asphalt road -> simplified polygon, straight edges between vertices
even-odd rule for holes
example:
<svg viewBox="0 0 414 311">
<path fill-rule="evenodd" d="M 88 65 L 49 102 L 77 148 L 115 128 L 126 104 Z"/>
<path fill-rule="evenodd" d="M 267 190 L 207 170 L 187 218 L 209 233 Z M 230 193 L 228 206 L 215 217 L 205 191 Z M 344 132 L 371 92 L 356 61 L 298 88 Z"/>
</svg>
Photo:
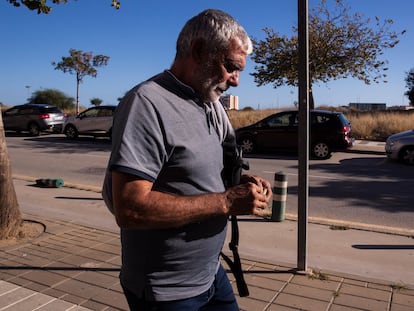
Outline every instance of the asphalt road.
<svg viewBox="0 0 414 311">
<path fill-rule="evenodd" d="M 334 153 L 330 160 L 312 160 L 309 164 L 309 216 L 323 220 L 337 220 L 388 228 L 412 229 L 414 225 L 412 195 L 411 191 L 414 187 L 414 168 L 386 160 L 385 155 L 365 153 Z M 81 138 L 75 141 L 69 141 L 62 135 L 43 135 L 39 137 L 31 137 L 16 135 L 8 135 L 6 140 L 14 174 L 39 178 L 63 178 L 65 182 L 97 187 L 101 186 L 111 147 L 110 142 L 104 139 Z M 250 164 L 250 172 L 261 176 L 273 181 L 274 173 L 282 171 L 288 175 L 288 198 L 286 204 L 286 213 L 293 216 L 297 214 L 298 173 L 297 157 L 290 155 L 257 155 L 246 158 Z"/>
</svg>

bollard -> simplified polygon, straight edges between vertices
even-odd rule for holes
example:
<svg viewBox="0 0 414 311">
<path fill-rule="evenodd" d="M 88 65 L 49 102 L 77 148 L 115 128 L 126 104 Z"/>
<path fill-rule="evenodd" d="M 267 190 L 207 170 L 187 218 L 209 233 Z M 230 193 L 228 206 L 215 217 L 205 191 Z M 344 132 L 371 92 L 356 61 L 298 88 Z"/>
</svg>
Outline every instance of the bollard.
<svg viewBox="0 0 414 311">
<path fill-rule="evenodd" d="M 287 176 L 284 172 L 275 173 L 274 178 L 273 199 L 272 206 L 272 212 L 271 221 L 280 222 L 285 219 L 285 214 L 287 194 Z"/>
</svg>

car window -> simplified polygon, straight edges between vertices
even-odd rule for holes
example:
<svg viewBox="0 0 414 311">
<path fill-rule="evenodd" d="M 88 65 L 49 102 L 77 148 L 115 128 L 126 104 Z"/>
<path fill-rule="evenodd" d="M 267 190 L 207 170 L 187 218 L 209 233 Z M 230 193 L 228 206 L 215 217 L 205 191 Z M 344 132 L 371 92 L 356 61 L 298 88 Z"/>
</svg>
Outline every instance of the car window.
<svg viewBox="0 0 414 311">
<path fill-rule="evenodd" d="M 19 113 L 19 109 L 17 108 L 12 108 L 4 112 L 4 115 L 9 116 L 13 116 L 18 114 Z"/>
<path fill-rule="evenodd" d="M 44 107 L 40 109 L 41 113 L 62 113 L 60 109 L 56 107 Z"/>
<path fill-rule="evenodd" d="M 87 110 L 83 112 L 83 116 L 81 117 L 97 117 L 98 113 L 98 109 L 91 109 Z"/>
<path fill-rule="evenodd" d="M 29 115 L 34 114 L 35 109 L 31 107 L 28 107 L 20 109 L 19 114 L 24 115 Z"/>
<path fill-rule="evenodd" d="M 108 108 L 103 108 L 105 109 L 99 109 L 98 116 L 99 117 L 109 117 L 113 116 L 113 110 Z"/>
<path fill-rule="evenodd" d="M 332 116 L 325 114 L 313 114 L 311 117 L 311 123 L 315 125 L 325 124 L 331 121 L 332 117 Z"/>
<path fill-rule="evenodd" d="M 342 124 L 349 125 L 347 124 L 351 124 L 350 123 L 344 114 L 340 113 L 339 116 L 340 121 L 341 119 Z"/>
<path fill-rule="evenodd" d="M 278 115 L 274 116 L 274 117 L 267 120 L 267 126 L 271 127 L 290 126 L 297 125 L 297 114 L 295 113 L 284 113 L 286 114 Z"/>
</svg>

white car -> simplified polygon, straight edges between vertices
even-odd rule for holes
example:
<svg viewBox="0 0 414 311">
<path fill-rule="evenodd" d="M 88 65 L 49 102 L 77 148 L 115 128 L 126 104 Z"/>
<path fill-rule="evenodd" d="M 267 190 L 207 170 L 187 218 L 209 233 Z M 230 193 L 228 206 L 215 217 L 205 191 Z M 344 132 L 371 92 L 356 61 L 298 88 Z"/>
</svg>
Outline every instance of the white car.
<svg viewBox="0 0 414 311">
<path fill-rule="evenodd" d="M 388 137 L 386 141 L 385 150 L 387 157 L 391 159 L 397 160 L 405 164 L 414 165 L 414 130 L 409 130 L 403 132 L 397 133 Z"/>
<path fill-rule="evenodd" d="M 97 106 L 88 109 L 80 113 L 76 116 L 68 117 L 65 121 L 63 125 L 63 132 L 68 138 L 72 139 L 76 139 L 80 135 L 99 137 L 107 137 L 111 138 L 112 134 L 112 129 L 113 117 L 116 107 L 117 106 Z"/>
</svg>

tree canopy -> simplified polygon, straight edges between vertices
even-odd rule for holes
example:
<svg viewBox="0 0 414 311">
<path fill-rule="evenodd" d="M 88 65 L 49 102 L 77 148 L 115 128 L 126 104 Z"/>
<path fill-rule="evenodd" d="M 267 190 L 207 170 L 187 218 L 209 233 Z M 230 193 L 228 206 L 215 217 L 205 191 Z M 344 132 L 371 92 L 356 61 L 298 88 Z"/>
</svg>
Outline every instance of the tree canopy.
<svg viewBox="0 0 414 311">
<path fill-rule="evenodd" d="M 399 42 L 399 36 L 405 33 L 405 30 L 398 32 L 391 30 L 392 20 L 386 19 L 382 21 L 377 17 L 373 20 L 359 13 L 351 13 L 350 8 L 341 0 L 334 0 L 334 5 L 330 9 L 326 0 L 322 0 L 309 13 L 309 78 L 311 88 L 314 83 L 351 77 L 361 80 L 368 84 L 372 82 L 378 83 L 382 81 L 386 82 L 387 61 L 381 58 L 385 49 L 392 48 Z M 294 35 L 290 37 L 280 35 L 271 28 L 264 28 L 266 38 L 262 40 L 253 39 L 254 49 L 252 60 L 256 63 L 255 72 L 251 73 L 258 86 L 270 84 L 275 88 L 285 85 L 298 86 L 298 44 L 297 27 L 293 26 Z"/>
<path fill-rule="evenodd" d="M 85 76 L 97 77 L 97 71 L 96 67 L 106 66 L 110 58 L 104 55 L 96 55 L 94 56 L 92 52 L 84 52 L 80 50 L 69 49 L 70 56 L 66 57 L 62 57 L 61 61 L 57 63 L 52 61 L 52 64 L 56 70 L 60 70 L 64 72 L 64 73 L 68 72 L 76 75 L 77 86 L 76 105 L 76 113 L 79 113 L 79 86 Z"/>
<path fill-rule="evenodd" d="M 92 98 L 90 101 L 93 106 L 100 106 L 102 104 L 103 100 L 99 98 Z"/>
<path fill-rule="evenodd" d="M 72 110 L 75 106 L 74 102 L 75 98 L 66 96 L 63 92 L 55 89 L 45 89 L 43 90 L 39 90 L 35 91 L 29 99 L 28 98 L 29 103 L 42 104 L 48 104 L 56 106 L 61 109 Z"/>
<path fill-rule="evenodd" d="M 414 68 L 412 68 L 407 74 L 406 79 L 405 77 L 406 86 L 408 89 L 405 93 L 409 100 L 409 104 L 412 106 L 414 106 Z"/>
<path fill-rule="evenodd" d="M 17 7 L 24 6 L 33 11 L 37 11 L 38 14 L 47 14 L 51 12 L 52 11 L 52 7 L 50 6 L 51 2 L 53 4 L 67 3 L 69 1 L 67 0 L 49 0 L 51 1 L 45 0 L 5 0 L 14 6 Z M 120 7 L 120 1 L 111 0 L 111 6 L 115 7 L 117 9 L 121 8 Z"/>
</svg>

